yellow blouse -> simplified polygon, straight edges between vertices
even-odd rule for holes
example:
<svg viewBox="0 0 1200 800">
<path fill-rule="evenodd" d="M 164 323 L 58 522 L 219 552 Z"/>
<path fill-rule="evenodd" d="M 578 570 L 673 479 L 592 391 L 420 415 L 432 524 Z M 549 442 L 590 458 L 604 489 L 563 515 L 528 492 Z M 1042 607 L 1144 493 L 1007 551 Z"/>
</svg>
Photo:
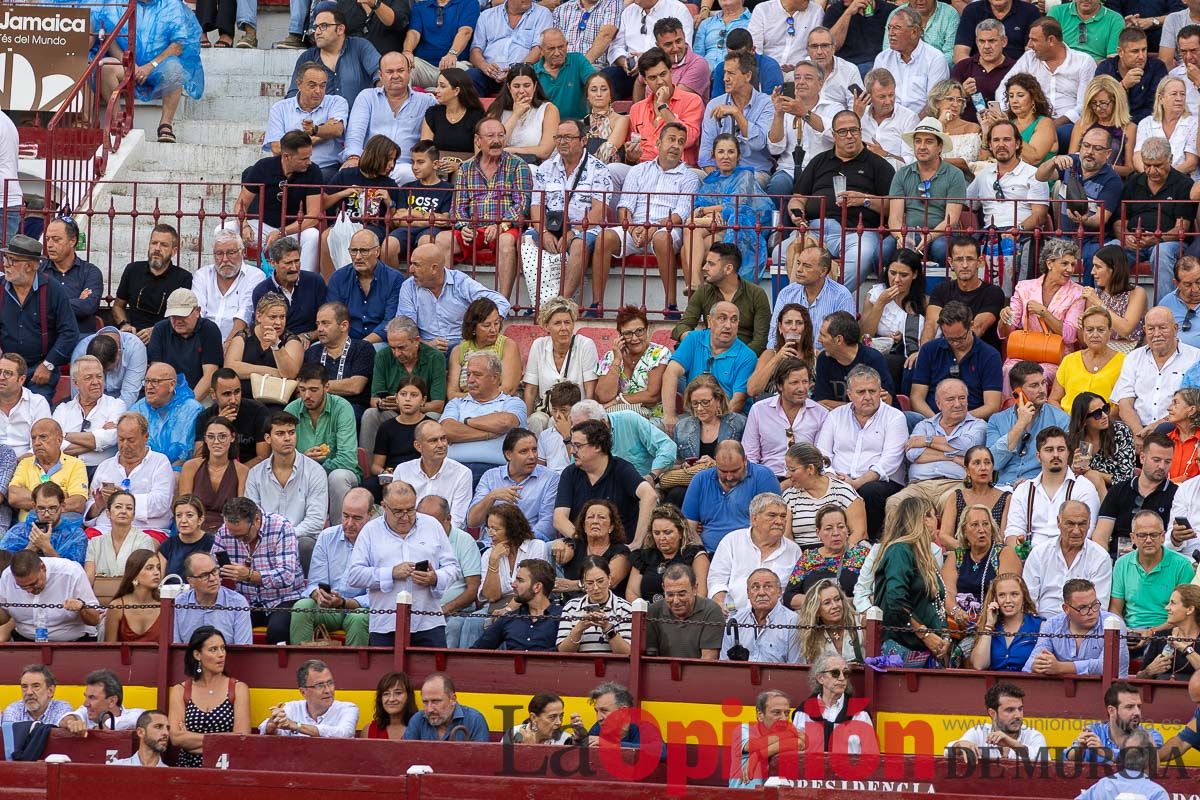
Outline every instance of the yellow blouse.
<svg viewBox="0 0 1200 800">
<path fill-rule="evenodd" d="M 1056 379 L 1066 391 L 1061 403 L 1062 408 L 1069 413 L 1076 396 L 1084 392 L 1093 392 L 1106 400 L 1110 400 L 1112 390 L 1120 373 L 1125 356 L 1123 352 L 1116 352 L 1113 358 L 1096 373 L 1092 373 L 1084 364 L 1081 350 L 1069 354 L 1063 359 L 1056 374 Z"/>
</svg>

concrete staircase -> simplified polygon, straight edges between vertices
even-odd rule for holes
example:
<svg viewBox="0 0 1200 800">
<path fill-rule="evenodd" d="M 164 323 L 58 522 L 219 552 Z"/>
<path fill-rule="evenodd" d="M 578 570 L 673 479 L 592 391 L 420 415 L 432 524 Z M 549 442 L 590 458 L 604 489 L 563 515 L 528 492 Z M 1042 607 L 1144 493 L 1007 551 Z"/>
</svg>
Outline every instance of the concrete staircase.
<svg viewBox="0 0 1200 800">
<path fill-rule="evenodd" d="M 151 231 L 156 219 L 174 225 L 181 235 L 179 264 L 192 271 L 208 261 L 214 230 L 223 217 L 232 213 L 237 198 L 241 171 L 263 155 L 260 150 L 269 109 L 284 93 L 297 57 L 297 51 L 208 49 L 202 51 L 206 78 L 205 96 L 199 100 L 184 98 L 174 124 L 177 143 L 160 145 L 154 137 L 160 115 L 158 106 L 138 106 L 135 122 L 145 131 L 145 137 L 120 164 L 115 166 L 93 194 L 91 223 L 80 220 L 89 237 L 89 258 L 107 274 L 113 292 L 128 261 L 144 259 Z"/>
</svg>

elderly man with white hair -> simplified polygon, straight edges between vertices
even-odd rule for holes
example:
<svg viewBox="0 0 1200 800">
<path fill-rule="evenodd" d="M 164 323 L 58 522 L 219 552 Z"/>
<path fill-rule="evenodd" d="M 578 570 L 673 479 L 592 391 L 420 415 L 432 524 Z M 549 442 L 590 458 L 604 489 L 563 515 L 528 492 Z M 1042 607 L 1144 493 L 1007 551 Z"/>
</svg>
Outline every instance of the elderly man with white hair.
<svg viewBox="0 0 1200 800">
<path fill-rule="evenodd" d="M 679 451 L 674 440 L 647 419 L 634 411 L 606 411 L 600 403 L 594 400 L 583 400 L 573 406 L 570 415 L 571 426 L 589 420 L 595 420 L 606 423 L 612 431 L 613 443 L 613 455 L 629 461 L 648 480 L 656 486 L 663 472 L 674 464 Z"/>
<path fill-rule="evenodd" d="M 890 47 L 882 51 L 874 61 L 874 68 L 886 68 L 896 79 L 896 102 L 916 114 L 921 112 L 927 100 L 929 91 L 936 83 L 949 77 L 949 68 L 947 59 L 943 53 L 922 39 L 925 26 L 920 13 L 906 5 L 894 11 L 888 21 L 888 38 Z"/>
<path fill-rule="evenodd" d="M 519 398 L 503 393 L 500 383 L 502 365 L 499 357 L 489 351 L 476 351 L 468 356 L 464 364 L 468 393 L 447 403 L 440 420 L 450 445 L 448 456 L 472 470 L 473 484 L 490 468 L 506 463 L 502 451 L 503 439 L 511 429 L 527 424 L 527 411 L 525 403 Z"/>
<path fill-rule="evenodd" d="M 255 287 L 267 278 L 259 267 L 245 263 L 243 241 L 235 232 L 224 229 L 218 232 L 213 241 L 213 263 L 200 268 L 194 275 L 192 289 L 200 306 L 202 318 L 212 320 L 219 327 L 224 348 L 228 348 L 230 341 L 253 322 L 252 295 Z"/>
<path fill-rule="evenodd" d="M 90 355 L 82 355 L 72 363 L 70 372 L 75 397 L 59 404 L 53 412 L 53 419 L 58 422 L 64 433 L 63 452 L 79 458 L 88 469 L 89 479 L 99 464 L 116 454 L 117 421 L 127 407 L 122 400 L 105 393 L 105 371 L 99 359 Z"/>
<path fill-rule="evenodd" d="M 746 608 L 748 604 L 747 588 L 749 576 L 758 569 L 769 569 L 777 575 L 782 585 L 789 577 L 802 552 L 799 546 L 786 535 L 790 513 L 786 502 L 781 495 L 771 492 L 764 492 L 754 496 L 749 505 L 750 527 L 727 533 L 716 548 L 709 571 L 708 590 L 711 599 L 723 607 L 727 613 Z"/>
</svg>

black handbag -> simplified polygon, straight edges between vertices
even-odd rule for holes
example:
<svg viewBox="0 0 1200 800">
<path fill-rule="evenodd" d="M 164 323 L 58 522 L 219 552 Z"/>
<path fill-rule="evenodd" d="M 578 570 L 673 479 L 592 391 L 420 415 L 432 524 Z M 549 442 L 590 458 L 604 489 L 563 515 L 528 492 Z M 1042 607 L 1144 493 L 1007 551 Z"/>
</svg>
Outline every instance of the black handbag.
<svg viewBox="0 0 1200 800">
<path fill-rule="evenodd" d="M 546 232 L 560 238 L 564 232 L 566 212 L 569 208 L 570 194 L 576 190 L 586 163 L 587 154 L 584 154 L 575 175 L 574 180 L 564 196 L 564 211 L 546 211 L 544 225 Z"/>
<path fill-rule="evenodd" d="M 1065 180 L 1065 186 L 1066 206 L 1068 210 L 1077 214 L 1086 216 L 1089 212 L 1089 202 L 1081 175 L 1077 170 L 1072 169 L 1067 172 Z"/>
<path fill-rule="evenodd" d="M 736 661 L 745 662 L 750 660 L 750 651 L 740 643 L 739 626 L 736 619 L 731 618 L 726 626 L 726 633 L 732 632 L 734 640 L 734 644 L 727 650 L 726 657 L 731 661 Z"/>
</svg>

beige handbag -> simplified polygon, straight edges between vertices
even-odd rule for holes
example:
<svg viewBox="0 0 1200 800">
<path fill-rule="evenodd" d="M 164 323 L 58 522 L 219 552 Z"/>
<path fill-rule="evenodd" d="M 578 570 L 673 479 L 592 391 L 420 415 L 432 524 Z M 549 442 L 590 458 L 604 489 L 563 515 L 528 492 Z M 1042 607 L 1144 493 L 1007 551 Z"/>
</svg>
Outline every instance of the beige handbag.
<svg viewBox="0 0 1200 800">
<path fill-rule="evenodd" d="M 93 590 L 100 605 L 105 607 L 111 602 L 123 579 L 122 577 L 118 576 L 109 577 L 105 576 L 98 576 L 94 579 L 93 586 Z"/>
<path fill-rule="evenodd" d="M 285 404 L 290 401 L 298 385 L 298 381 L 257 373 L 253 373 L 250 379 L 253 399 L 262 402 Z"/>
</svg>

